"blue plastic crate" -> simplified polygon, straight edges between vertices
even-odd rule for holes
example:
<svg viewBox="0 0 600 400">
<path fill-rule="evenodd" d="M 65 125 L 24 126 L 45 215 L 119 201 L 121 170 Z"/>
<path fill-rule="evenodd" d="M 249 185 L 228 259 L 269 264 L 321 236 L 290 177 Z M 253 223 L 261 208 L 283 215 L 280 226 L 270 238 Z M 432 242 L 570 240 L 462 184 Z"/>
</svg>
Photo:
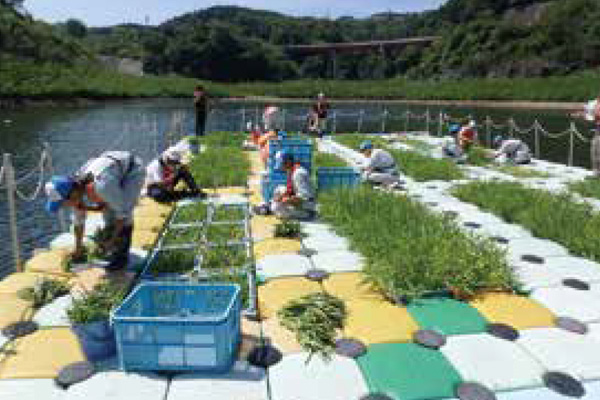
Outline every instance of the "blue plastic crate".
<svg viewBox="0 0 600 400">
<path fill-rule="evenodd" d="M 293 154 L 294 161 L 299 163 L 310 173 L 312 166 L 312 153 L 307 154 Z M 284 171 L 276 168 L 276 161 L 275 157 L 273 157 L 268 159 L 267 164 L 268 172 L 273 173 L 281 173 Z"/>
<path fill-rule="evenodd" d="M 320 191 L 335 188 L 342 186 L 349 187 L 358 185 L 360 181 L 360 175 L 357 171 L 350 167 L 321 167 L 317 169 L 317 190 Z"/>
<path fill-rule="evenodd" d="M 113 322 L 117 344 L 117 351 L 121 369 L 128 371 L 192 371 L 227 372 L 234 363 L 241 336 L 240 327 L 240 314 L 241 310 L 240 287 L 234 284 L 183 284 L 152 282 L 138 285 L 113 314 Z"/>
<path fill-rule="evenodd" d="M 313 146 L 311 140 L 297 139 L 287 139 L 285 140 L 273 140 L 269 142 L 269 156 L 267 165 L 269 172 L 282 172 L 275 169 L 276 161 L 276 155 L 280 150 L 284 149 L 291 153 L 295 161 L 300 163 L 310 172 L 312 165 L 312 156 Z"/>
<path fill-rule="evenodd" d="M 269 202 L 272 200 L 274 191 L 277 186 L 287 184 L 287 174 L 285 173 L 275 172 L 277 173 L 270 173 L 264 177 L 261 181 L 261 191 L 264 202 Z"/>
</svg>

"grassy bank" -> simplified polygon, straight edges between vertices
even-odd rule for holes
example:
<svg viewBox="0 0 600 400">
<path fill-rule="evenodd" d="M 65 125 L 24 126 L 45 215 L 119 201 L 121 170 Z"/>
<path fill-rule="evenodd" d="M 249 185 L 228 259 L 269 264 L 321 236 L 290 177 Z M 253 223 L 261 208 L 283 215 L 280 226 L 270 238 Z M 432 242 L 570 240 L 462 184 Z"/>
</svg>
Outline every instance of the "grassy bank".
<svg viewBox="0 0 600 400">
<path fill-rule="evenodd" d="M 597 234 L 600 230 L 600 214 L 594 211 L 590 205 L 575 201 L 569 194 L 553 194 L 545 191 L 526 188 L 518 183 L 506 182 L 474 182 L 453 188 L 453 194 L 460 199 L 477 205 L 484 210 L 494 213 L 509 222 L 519 224 L 532 232 L 535 236 L 555 241 L 566 247 L 573 254 L 599 261 L 600 257 L 600 238 Z"/>
<path fill-rule="evenodd" d="M 317 80 L 303 80 L 279 82 L 257 82 L 230 84 L 203 82 L 213 96 L 266 96 L 300 98 L 314 98 L 316 93 L 325 92 L 330 98 L 432 100 L 517 100 L 540 101 L 583 101 L 596 96 L 596 85 L 600 77 L 600 73 L 595 70 L 568 76 L 542 78 L 486 79 L 473 79 L 437 81 L 411 81 L 401 78 L 365 81 Z M 189 97 L 195 85 L 201 82 L 196 79 L 165 76 L 152 76 L 138 77 L 118 74 L 93 66 L 66 67 L 62 65 L 48 63 L 42 64 L 31 62 L 2 59 L 0 63 L 0 98 L 70 98 L 74 97 L 95 98 L 160 97 Z"/>
<path fill-rule="evenodd" d="M 367 259 L 364 271 L 370 282 L 389 297 L 404 296 L 412 299 L 430 291 L 453 289 L 470 296 L 482 288 L 511 288 L 514 282 L 502 252 L 491 241 L 466 234 L 449 218 L 434 214 L 422 205 L 407 198 L 401 198 L 364 187 L 345 191 L 335 191 L 322 194 L 319 199 L 321 207 L 320 212 L 325 221 L 333 225 L 336 230 L 351 241 L 352 246 Z"/>
</svg>

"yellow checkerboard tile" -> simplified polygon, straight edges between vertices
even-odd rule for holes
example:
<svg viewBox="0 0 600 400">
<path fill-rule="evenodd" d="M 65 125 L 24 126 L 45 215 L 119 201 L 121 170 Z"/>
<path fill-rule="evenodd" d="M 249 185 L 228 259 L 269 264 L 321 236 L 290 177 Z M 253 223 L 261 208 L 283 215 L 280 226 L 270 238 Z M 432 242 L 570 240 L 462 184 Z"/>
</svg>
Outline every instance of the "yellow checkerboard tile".
<svg viewBox="0 0 600 400">
<path fill-rule="evenodd" d="M 506 293 L 488 293 L 477 298 L 470 302 L 470 305 L 475 308 L 491 323 L 503 323 L 511 326 L 519 330 L 537 327 L 546 327 L 555 326 L 554 322 L 555 316 L 551 311 L 535 301 L 523 296 L 514 295 Z"/>
</svg>

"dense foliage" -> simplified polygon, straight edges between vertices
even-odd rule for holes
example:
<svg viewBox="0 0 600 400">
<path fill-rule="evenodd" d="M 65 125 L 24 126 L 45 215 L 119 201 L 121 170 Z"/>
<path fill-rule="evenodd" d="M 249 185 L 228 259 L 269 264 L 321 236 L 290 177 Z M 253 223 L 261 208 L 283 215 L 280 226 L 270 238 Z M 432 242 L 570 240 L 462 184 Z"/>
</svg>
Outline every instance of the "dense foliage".
<svg viewBox="0 0 600 400">
<path fill-rule="evenodd" d="M 472 295 L 483 288 L 510 289 L 514 282 L 502 251 L 489 240 L 464 233 L 451 219 L 433 213 L 424 206 L 407 198 L 399 197 L 369 188 L 327 192 L 320 195 L 320 213 L 324 220 L 332 225 L 339 234 L 348 238 L 352 246 L 366 258 L 364 272 L 369 282 L 391 299 L 399 297 L 412 298 L 418 297 L 430 291 L 449 289 L 465 295 Z"/>
<path fill-rule="evenodd" d="M 526 188 L 518 183 L 506 182 L 475 182 L 453 188 L 453 194 L 460 199 L 475 204 L 484 210 L 489 211 L 512 223 L 520 224 L 538 237 L 552 240 L 565 246 L 570 253 L 597 261 L 600 260 L 600 238 L 597 234 L 600 228 L 600 215 L 588 204 L 576 201 L 569 193 L 555 194 L 545 191 Z"/>
</svg>

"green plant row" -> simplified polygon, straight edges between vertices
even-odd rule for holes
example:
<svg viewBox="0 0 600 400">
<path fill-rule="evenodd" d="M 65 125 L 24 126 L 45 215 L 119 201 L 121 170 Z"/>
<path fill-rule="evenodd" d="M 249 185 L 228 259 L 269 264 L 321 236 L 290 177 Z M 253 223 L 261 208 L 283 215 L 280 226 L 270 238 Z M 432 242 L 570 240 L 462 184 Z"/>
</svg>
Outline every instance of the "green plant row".
<svg viewBox="0 0 600 400">
<path fill-rule="evenodd" d="M 245 152 L 240 147 L 218 146 L 208 146 L 205 151 L 195 156 L 191 161 L 189 165 L 190 170 L 197 184 L 203 188 L 211 188 L 237 186 L 246 186 L 250 168 L 250 162 Z"/>
<path fill-rule="evenodd" d="M 464 178 L 464 175 L 456 164 L 450 160 L 442 159 L 436 159 L 423 155 L 416 151 L 408 151 L 389 149 L 388 150 L 395 159 L 400 170 L 407 175 L 418 181 L 443 180 L 456 180 Z M 336 141 L 346 146 L 357 149 L 362 141 L 368 139 L 363 135 L 342 135 L 336 136 Z M 376 148 L 386 147 L 387 143 L 382 138 L 369 138 L 373 143 Z"/>
<path fill-rule="evenodd" d="M 431 291 L 451 289 L 471 296 L 482 288 L 509 289 L 515 286 L 515 281 L 506 262 L 504 252 L 489 240 L 465 233 L 450 219 L 431 212 L 424 206 L 407 198 L 380 192 L 367 187 L 351 190 L 340 190 L 324 193 L 320 196 L 320 213 L 325 221 L 331 224 L 339 234 L 348 238 L 352 246 L 366 258 L 364 272 L 369 283 L 390 298 L 401 296 L 412 299 Z"/>
<path fill-rule="evenodd" d="M 600 199 L 600 179 L 586 179 L 586 180 L 575 182 L 569 183 L 569 189 L 581 195 L 581 196 L 593 198 Z"/>
<path fill-rule="evenodd" d="M 452 192 L 459 199 L 475 204 L 484 210 L 494 213 L 509 222 L 519 224 L 528 229 L 537 237 L 553 240 L 564 246 L 573 254 L 599 261 L 600 257 L 600 214 L 594 211 L 590 205 L 576 201 L 569 193 L 553 194 L 546 191 L 527 188 L 518 183 L 510 182 L 474 182 L 455 187 Z"/>
</svg>

